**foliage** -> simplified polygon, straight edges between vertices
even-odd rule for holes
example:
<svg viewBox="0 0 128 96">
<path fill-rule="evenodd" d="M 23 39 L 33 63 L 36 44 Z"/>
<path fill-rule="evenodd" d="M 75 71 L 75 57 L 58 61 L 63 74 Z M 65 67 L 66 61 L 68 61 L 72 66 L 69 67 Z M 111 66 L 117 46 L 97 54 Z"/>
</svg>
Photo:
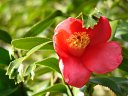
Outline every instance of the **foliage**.
<svg viewBox="0 0 128 96">
<path fill-rule="evenodd" d="M 127 44 L 128 38 L 128 7 L 127 9 L 128 4 L 128 0 L 0 0 L 0 43 L 0 96 L 33 96 L 31 95 L 38 96 L 77 96 L 81 93 L 84 94 L 86 90 L 87 94 L 92 94 L 94 86 L 99 84 L 105 86 L 109 88 L 118 96 L 128 96 L 128 89 L 127 91 L 128 84 L 128 77 L 127 79 L 128 71 L 128 42 Z M 89 82 L 85 86 L 92 91 L 87 93 L 86 88 L 76 89 L 78 88 L 73 88 L 65 84 L 61 75 L 59 68 L 58 62 L 58 58 L 54 51 L 53 47 L 52 38 L 54 31 L 55 26 L 61 21 L 66 18 L 71 16 L 72 17 L 78 17 L 78 14 L 82 12 L 83 14 L 84 24 L 88 27 L 92 27 L 96 24 L 98 19 L 100 15 L 105 15 L 109 19 L 112 29 L 112 35 L 110 40 L 114 40 L 119 42 L 123 48 L 122 53 L 123 51 L 123 61 L 121 65 L 120 65 L 118 69 L 110 73 L 102 75 L 93 75 Z"/>
</svg>

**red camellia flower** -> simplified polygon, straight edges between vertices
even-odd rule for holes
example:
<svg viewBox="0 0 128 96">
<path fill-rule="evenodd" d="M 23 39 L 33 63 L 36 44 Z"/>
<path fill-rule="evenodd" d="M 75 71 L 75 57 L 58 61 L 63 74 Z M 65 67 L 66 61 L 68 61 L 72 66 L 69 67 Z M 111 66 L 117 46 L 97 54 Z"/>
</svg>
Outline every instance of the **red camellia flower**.
<svg viewBox="0 0 128 96">
<path fill-rule="evenodd" d="M 56 29 L 55 27 L 55 32 L 53 38 L 54 47 L 59 57 L 59 66 L 62 73 L 64 77 L 65 82 L 70 85 L 73 86 L 81 88 L 79 87 L 81 87 L 88 81 L 91 74 L 93 72 L 100 74 L 102 74 L 113 71 L 116 68 L 121 64 L 122 58 L 122 50 L 120 46 L 117 42 L 113 41 L 109 41 L 109 39 L 111 35 L 111 28 L 109 23 L 106 17 L 102 16 L 99 19 L 98 23 L 92 28 L 87 28 L 82 26 L 82 20 L 70 17 L 57 25 Z"/>
</svg>

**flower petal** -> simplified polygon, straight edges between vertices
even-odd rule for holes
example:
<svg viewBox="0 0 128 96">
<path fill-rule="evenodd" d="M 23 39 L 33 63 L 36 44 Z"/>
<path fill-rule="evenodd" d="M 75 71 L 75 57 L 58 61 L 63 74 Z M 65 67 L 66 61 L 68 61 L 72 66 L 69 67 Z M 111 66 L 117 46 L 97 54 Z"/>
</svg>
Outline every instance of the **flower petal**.
<svg viewBox="0 0 128 96">
<path fill-rule="evenodd" d="M 70 17 L 66 19 L 62 22 L 60 23 L 59 23 L 55 29 L 55 34 L 59 34 L 58 33 L 62 31 L 60 30 L 63 30 L 68 33 L 71 34 L 75 32 L 84 32 L 87 30 L 84 28 L 82 28 L 82 20 Z"/>
<path fill-rule="evenodd" d="M 67 57 L 67 53 L 69 52 L 67 52 L 68 48 L 67 50 L 66 38 L 68 38 L 68 33 L 64 32 L 66 31 L 60 30 L 62 31 L 57 34 L 53 36 L 53 40 L 54 48 L 58 55 L 63 57 Z"/>
<path fill-rule="evenodd" d="M 90 45 L 92 45 L 106 42 L 106 40 L 107 42 L 110 37 L 111 33 L 111 28 L 109 22 L 106 17 L 102 16 L 101 16 L 97 24 L 98 25 L 95 25 L 93 29 L 89 28 L 88 27 L 87 32 L 90 36 L 91 40 Z"/>
<path fill-rule="evenodd" d="M 117 68 L 121 63 L 122 59 L 122 50 L 119 44 L 115 42 L 108 42 L 110 43 L 105 43 L 101 45 L 89 48 L 86 49 L 86 52 L 83 58 L 85 66 L 90 70 L 96 73 L 102 74 L 105 73 L 110 72 Z"/>
<path fill-rule="evenodd" d="M 78 19 L 69 17 L 69 18 L 60 23 L 59 23 L 55 29 L 55 33 L 53 37 L 53 40 L 54 48 L 56 51 L 58 55 L 62 57 L 62 56 L 65 57 L 66 57 L 66 56 L 69 51 L 66 50 L 68 50 L 67 45 L 67 41 L 65 41 L 69 38 L 70 34 L 71 36 L 73 32 L 83 32 L 87 29 L 83 28 L 82 27 L 82 21 Z"/>
<path fill-rule="evenodd" d="M 82 63 L 79 57 L 79 59 L 74 57 L 70 57 L 66 58 L 60 58 L 59 63 L 59 64 L 61 71 L 64 76 L 65 82 L 70 85 L 73 86 L 80 88 L 80 87 L 84 86 L 84 84 L 88 81 L 90 76 L 92 72 L 87 69 L 86 68 L 83 64 L 83 61 Z"/>
</svg>

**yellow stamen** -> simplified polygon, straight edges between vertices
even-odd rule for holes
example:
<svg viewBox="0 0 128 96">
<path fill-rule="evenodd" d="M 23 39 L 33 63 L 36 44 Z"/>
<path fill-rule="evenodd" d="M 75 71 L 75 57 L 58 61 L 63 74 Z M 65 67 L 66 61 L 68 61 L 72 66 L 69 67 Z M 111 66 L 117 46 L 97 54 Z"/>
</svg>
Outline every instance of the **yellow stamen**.
<svg viewBox="0 0 128 96">
<path fill-rule="evenodd" d="M 85 32 L 76 32 L 72 34 L 67 40 L 67 42 L 70 48 L 72 48 L 79 49 L 84 48 L 89 44 L 90 40 L 90 39 L 87 33 Z"/>
</svg>

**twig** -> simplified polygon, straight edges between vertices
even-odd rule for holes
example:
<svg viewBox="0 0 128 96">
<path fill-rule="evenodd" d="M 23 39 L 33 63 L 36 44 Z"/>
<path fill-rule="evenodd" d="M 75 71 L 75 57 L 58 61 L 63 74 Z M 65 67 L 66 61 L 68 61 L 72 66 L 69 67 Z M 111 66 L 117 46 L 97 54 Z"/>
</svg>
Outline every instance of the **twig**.
<svg viewBox="0 0 128 96">
<path fill-rule="evenodd" d="M 67 84 L 66 84 L 71 94 L 71 96 L 74 96 L 73 92 L 69 85 Z"/>
<path fill-rule="evenodd" d="M 20 96 L 27 96 L 27 93 L 25 91 L 23 82 L 22 81 L 19 85 Z"/>
</svg>

